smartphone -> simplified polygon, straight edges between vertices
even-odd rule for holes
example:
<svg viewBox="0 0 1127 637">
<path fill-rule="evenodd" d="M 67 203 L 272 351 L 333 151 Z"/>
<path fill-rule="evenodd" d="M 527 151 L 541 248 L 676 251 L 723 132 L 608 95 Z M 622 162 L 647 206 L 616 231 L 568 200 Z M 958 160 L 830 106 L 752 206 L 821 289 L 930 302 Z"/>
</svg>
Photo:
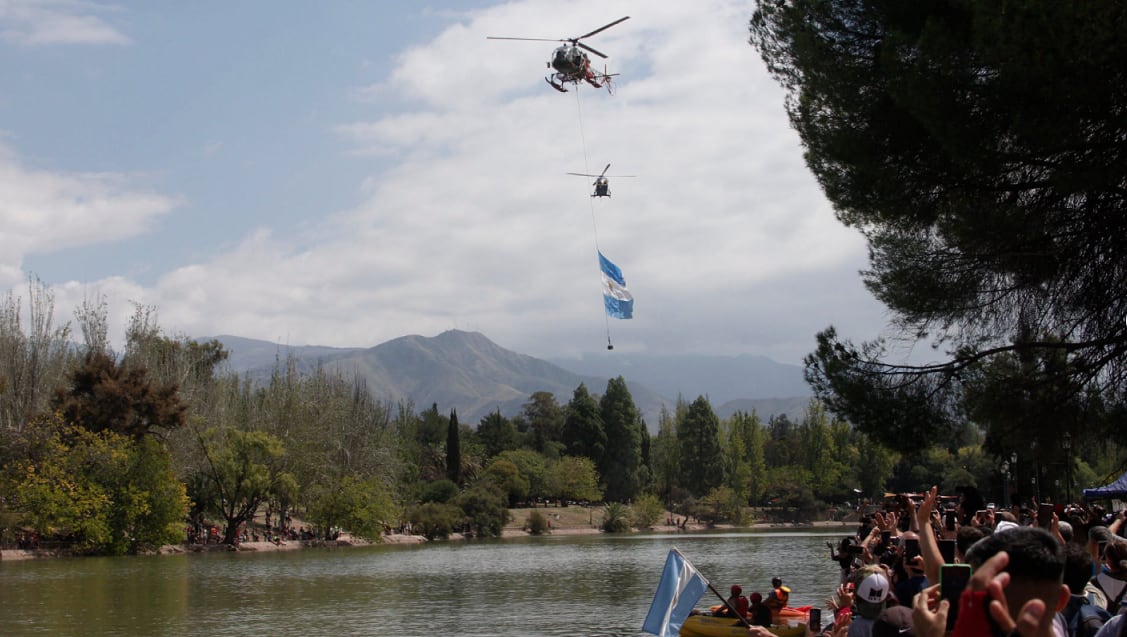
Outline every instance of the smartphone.
<svg viewBox="0 0 1127 637">
<path fill-rule="evenodd" d="M 920 555 L 920 547 L 918 539 L 904 539 L 904 559 L 909 560 Z"/>
<path fill-rule="evenodd" d="M 945 527 L 947 531 L 955 531 L 956 529 L 957 515 L 956 511 L 950 510 L 945 512 Z"/>
<path fill-rule="evenodd" d="M 808 621 L 808 629 L 812 631 L 814 634 L 818 634 L 822 630 L 821 617 L 821 608 L 812 608 L 809 610 Z"/>
<path fill-rule="evenodd" d="M 1039 527 L 1048 528 L 1051 524 L 1053 513 L 1053 505 L 1049 504 L 1043 503 L 1039 505 L 1037 513 L 1037 523 Z"/>
<path fill-rule="evenodd" d="M 850 555 L 862 555 L 864 551 L 864 547 L 860 545 L 852 544 L 846 547 L 846 553 Z"/>
<path fill-rule="evenodd" d="M 890 543 L 891 531 L 886 530 L 881 532 L 881 545 L 887 547 Z"/>
<path fill-rule="evenodd" d="M 956 539 L 939 539 L 938 542 L 939 551 L 945 564 L 952 564 L 955 562 L 956 544 Z"/>
<path fill-rule="evenodd" d="M 966 564 L 945 564 L 940 567 L 940 599 L 946 599 L 950 603 L 947 618 L 947 631 L 953 630 L 957 618 L 959 603 L 959 599 L 971 576 L 971 567 Z"/>
<path fill-rule="evenodd" d="M 911 526 L 911 520 L 909 514 L 903 514 L 898 523 L 898 529 L 902 532 L 906 532 L 910 530 Z"/>
</svg>

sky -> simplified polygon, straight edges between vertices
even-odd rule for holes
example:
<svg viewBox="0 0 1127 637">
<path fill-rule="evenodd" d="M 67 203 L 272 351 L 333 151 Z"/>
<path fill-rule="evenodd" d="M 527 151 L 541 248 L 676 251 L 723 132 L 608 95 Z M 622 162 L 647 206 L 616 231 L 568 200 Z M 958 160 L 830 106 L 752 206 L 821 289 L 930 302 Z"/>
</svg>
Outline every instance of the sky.
<svg viewBox="0 0 1127 637">
<path fill-rule="evenodd" d="M 51 287 L 59 324 L 86 300 L 105 300 L 115 341 L 136 304 L 155 308 L 161 328 L 170 336 L 234 335 L 292 345 L 370 347 L 410 333 L 431 337 L 450 329 L 478 331 L 503 347 L 539 358 L 611 356 L 616 353 L 758 355 L 797 365 L 829 324 L 852 341 L 869 340 L 886 330 L 887 312 L 861 285 L 868 252 L 860 233 L 842 226 L 804 163 L 799 139 L 786 118 L 783 93 L 747 40 L 751 3 L 731 0 L 554 2 L 550 0 L 398 2 L 195 1 L 191 3 L 70 0 L 0 0 L 0 288 L 26 300 L 31 276 Z M 490 40 L 487 36 L 561 39 L 581 35 L 623 16 L 631 18 L 584 41 L 610 57 L 592 62 L 614 74 L 615 95 L 584 85 L 561 95 L 543 81 L 554 42 Z M 633 320 L 609 319 L 604 315 L 597 249 L 620 267 L 635 301 Z M 566 173 L 597 173 L 610 165 L 612 197 L 592 199 L 590 179 Z"/>
</svg>

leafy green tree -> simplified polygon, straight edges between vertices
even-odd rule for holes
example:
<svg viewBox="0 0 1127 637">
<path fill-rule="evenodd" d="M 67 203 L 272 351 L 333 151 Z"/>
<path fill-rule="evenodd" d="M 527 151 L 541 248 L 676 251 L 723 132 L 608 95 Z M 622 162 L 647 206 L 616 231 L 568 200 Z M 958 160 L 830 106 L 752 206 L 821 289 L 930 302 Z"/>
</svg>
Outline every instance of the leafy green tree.
<svg viewBox="0 0 1127 637">
<path fill-rule="evenodd" d="M 316 485 L 305 515 L 312 524 L 323 529 L 338 527 L 345 529 L 355 536 L 374 541 L 381 539 L 384 530 L 396 520 L 399 512 L 390 496 L 389 490 L 376 478 L 365 479 L 358 475 L 346 475 L 335 488 L 326 488 L 322 485 Z"/>
<path fill-rule="evenodd" d="M 515 465 L 519 470 L 520 476 L 526 480 L 528 484 L 527 497 L 531 499 L 544 498 L 547 494 L 547 463 L 545 457 L 529 449 L 518 449 L 511 451 L 506 451 L 496 455 L 495 460 L 505 460 Z"/>
<path fill-rule="evenodd" d="M 724 483 L 724 454 L 720 446 L 719 433 L 719 421 L 706 397 L 700 395 L 684 412 L 684 417 L 677 422 L 677 437 L 680 447 L 680 483 L 695 496 L 703 495 Z"/>
<path fill-rule="evenodd" d="M 600 415 L 603 423 L 607 441 L 602 459 L 595 460 L 606 486 L 604 497 L 611 501 L 627 501 L 633 499 L 640 491 L 644 479 L 642 456 L 642 424 L 625 380 L 620 376 L 608 382 L 606 390 L 600 401 Z"/>
<path fill-rule="evenodd" d="M 1110 413 L 1072 435 L 1123 443 L 1127 438 L 1121 419 L 1127 407 L 1127 227 L 1123 174 L 1127 174 L 1127 153 L 1122 152 L 1121 118 L 1127 99 L 1121 88 L 1127 78 L 1127 46 L 1120 34 L 1127 7 L 1111 0 L 1080 4 L 1033 0 L 1019 4 L 988 2 L 890 4 L 876 0 L 849 2 L 780 2 L 760 0 L 751 21 L 751 41 L 787 94 L 786 109 L 806 148 L 806 160 L 844 224 L 862 231 L 869 244 L 870 268 L 863 274 L 866 286 L 888 307 L 904 338 L 931 341 L 947 358 L 929 366 L 905 364 L 879 340 L 856 347 L 827 328 L 806 360 L 807 378 L 832 411 L 902 452 L 954 437 L 962 427 L 962 397 L 977 368 L 1008 354 L 1066 361 L 1060 373 L 1025 375 L 1060 399 Z M 1015 413 L 1009 426 L 1023 422 Z"/>
<path fill-rule="evenodd" d="M 663 404 L 659 417 L 659 429 L 658 434 L 653 444 L 653 473 L 656 490 L 663 500 L 671 502 L 671 494 L 675 487 L 679 485 L 680 475 L 680 449 L 675 430 L 676 421 Z"/>
<path fill-rule="evenodd" d="M 718 486 L 699 500 L 697 508 L 697 517 L 712 524 L 716 524 L 726 521 L 733 524 L 742 524 L 745 519 L 745 502 L 732 488 L 725 486 Z"/>
<path fill-rule="evenodd" d="M 585 457 L 565 456 L 547 466 L 546 487 L 549 496 L 568 501 L 589 502 L 597 502 L 603 499 L 602 493 L 599 487 L 599 476 L 593 461 Z"/>
<path fill-rule="evenodd" d="M 484 452 L 487 459 L 492 458 L 502 452 L 517 449 L 518 432 L 512 422 L 500 414 L 498 410 L 484 417 L 478 425 L 477 436 L 484 448 Z"/>
<path fill-rule="evenodd" d="M 449 480 L 444 479 L 429 483 L 423 487 L 419 500 L 424 503 L 431 502 L 445 503 L 450 501 L 457 496 L 460 491 L 459 486 Z"/>
<path fill-rule="evenodd" d="M 765 489 L 765 480 L 766 462 L 764 456 L 763 429 L 756 414 L 737 411 L 726 423 L 722 423 L 722 431 L 727 430 L 727 442 L 723 449 L 726 459 L 726 463 L 730 468 L 728 483 L 738 498 L 745 502 L 761 500 Z"/>
<path fill-rule="evenodd" d="M 413 531 L 429 540 L 444 539 L 448 537 L 459 523 L 463 516 L 462 510 L 456 504 L 432 502 L 426 502 L 419 505 L 409 508 L 405 516 L 412 526 Z"/>
<path fill-rule="evenodd" d="M 802 465 L 813 477 L 813 482 L 810 486 L 817 497 L 839 501 L 846 498 L 847 488 L 843 481 L 848 468 L 842 460 L 843 451 L 837 448 L 827 413 L 821 402 L 813 398 L 808 405 L 804 419 L 799 428 L 799 452 Z"/>
<path fill-rule="evenodd" d="M 446 449 L 446 462 L 447 476 L 454 484 L 459 484 L 461 479 L 461 455 L 460 430 L 456 410 L 452 409 L 448 425 Z"/>
<path fill-rule="evenodd" d="M 225 518 L 224 544 L 236 544 L 239 526 L 252 519 L 259 508 L 279 487 L 285 487 L 294 480 L 292 475 L 276 471 L 276 460 L 285 455 L 281 440 L 265 432 L 230 429 L 209 429 L 200 436 L 207 464 L 198 470 L 206 477 L 209 488 L 194 496 L 206 498 L 206 509 Z"/>
<path fill-rule="evenodd" d="M 567 405 L 565 421 L 562 434 L 562 440 L 568 455 L 587 457 L 597 462 L 605 456 L 607 441 L 607 435 L 599 411 L 599 406 L 582 382 L 574 391 L 572 399 Z"/>
<path fill-rule="evenodd" d="M 123 554 L 155 549 L 165 544 L 183 541 L 183 521 L 189 507 L 184 487 L 173 475 L 168 453 L 153 439 L 136 440 L 107 430 L 95 432 L 63 423 L 50 415 L 37 423 L 42 437 L 33 444 L 34 451 L 29 457 L 7 468 L 8 479 L 0 481 L 8 484 L 7 495 L 20 506 L 19 524 L 33 528 L 44 537 L 62 533 L 74 539 L 76 550 L 106 554 Z"/>
<path fill-rule="evenodd" d="M 521 473 L 518 467 L 511 461 L 499 458 L 495 458 L 486 468 L 485 477 L 495 483 L 507 497 L 507 504 L 514 507 L 517 503 L 527 499 L 529 490 L 529 481 Z"/>
<path fill-rule="evenodd" d="M 499 537 L 511 517 L 506 505 L 507 497 L 502 487 L 493 480 L 488 478 L 479 481 L 464 491 L 455 499 L 455 504 L 463 511 L 463 518 L 469 534 L 478 537 Z"/>
</svg>

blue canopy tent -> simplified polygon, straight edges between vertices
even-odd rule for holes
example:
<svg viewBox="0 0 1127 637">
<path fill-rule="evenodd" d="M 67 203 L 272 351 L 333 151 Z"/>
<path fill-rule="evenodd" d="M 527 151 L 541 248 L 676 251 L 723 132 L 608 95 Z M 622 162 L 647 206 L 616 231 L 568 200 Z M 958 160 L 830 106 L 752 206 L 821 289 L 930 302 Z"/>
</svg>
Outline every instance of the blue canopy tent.
<svg viewBox="0 0 1127 637">
<path fill-rule="evenodd" d="M 1127 499 L 1127 473 L 1124 473 L 1115 481 L 1105 486 L 1083 490 L 1083 494 L 1086 499 Z"/>
</svg>

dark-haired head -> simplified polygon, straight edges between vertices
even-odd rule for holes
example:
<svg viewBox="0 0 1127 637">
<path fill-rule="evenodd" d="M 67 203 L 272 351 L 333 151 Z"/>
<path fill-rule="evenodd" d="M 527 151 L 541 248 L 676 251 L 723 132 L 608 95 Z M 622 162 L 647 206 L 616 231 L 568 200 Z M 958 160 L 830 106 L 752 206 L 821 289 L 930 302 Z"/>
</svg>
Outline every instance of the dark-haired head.
<svg viewBox="0 0 1127 637">
<path fill-rule="evenodd" d="M 1073 543 L 1068 543 L 1064 546 L 1065 562 L 1063 581 L 1069 588 L 1072 595 L 1081 595 L 1092 574 L 1093 561 L 1089 553 L 1083 546 Z"/>
<path fill-rule="evenodd" d="M 1108 542 L 1104 550 L 1104 561 L 1112 572 L 1122 576 L 1127 574 L 1127 541 L 1117 539 Z"/>
<path fill-rule="evenodd" d="M 1005 591 L 1007 605 L 1014 620 L 1025 603 L 1034 598 L 1041 599 L 1052 612 L 1061 609 L 1068 601 L 1069 590 L 1062 582 L 1065 564 L 1065 556 L 1063 546 L 1045 530 L 1034 527 L 1017 527 L 990 535 L 975 543 L 967 552 L 967 562 L 977 569 L 986 561 L 1003 550 L 1008 554 L 1009 559 L 1004 571 L 1010 574 L 1010 582 Z"/>
<path fill-rule="evenodd" d="M 985 531 L 980 527 L 967 525 L 959 527 L 956 533 L 956 540 L 957 554 L 960 556 L 965 556 L 970 547 L 987 535 Z"/>
</svg>

